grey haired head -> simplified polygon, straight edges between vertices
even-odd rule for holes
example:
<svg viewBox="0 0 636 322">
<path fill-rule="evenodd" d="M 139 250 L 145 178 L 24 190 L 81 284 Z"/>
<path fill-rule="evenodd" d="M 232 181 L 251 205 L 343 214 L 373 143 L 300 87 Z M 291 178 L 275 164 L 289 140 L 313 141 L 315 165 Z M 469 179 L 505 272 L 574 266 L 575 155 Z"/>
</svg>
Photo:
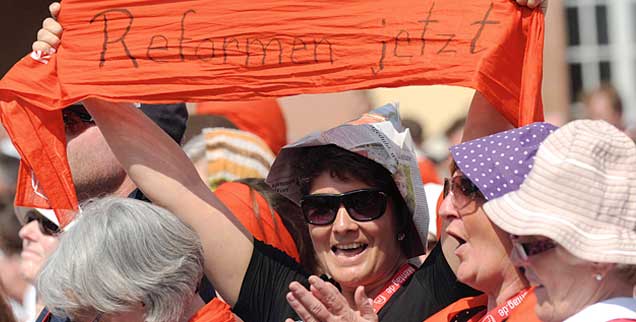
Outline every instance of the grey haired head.
<svg viewBox="0 0 636 322">
<path fill-rule="evenodd" d="M 38 293 L 51 312 L 57 315 L 75 318 L 89 314 L 110 314 L 124 312 L 143 303 L 145 311 L 145 322 L 168 322 L 179 321 L 195 292 L 196 287 L 202 276 L 202 249 L 200 241 L 195 232 L 165 209 L 145 202 L 124 198 L 108 197 L 88 202 L 73 227 L 63 234 L 59 247 L 46 263 L 37 281 Z"/>
</svg>

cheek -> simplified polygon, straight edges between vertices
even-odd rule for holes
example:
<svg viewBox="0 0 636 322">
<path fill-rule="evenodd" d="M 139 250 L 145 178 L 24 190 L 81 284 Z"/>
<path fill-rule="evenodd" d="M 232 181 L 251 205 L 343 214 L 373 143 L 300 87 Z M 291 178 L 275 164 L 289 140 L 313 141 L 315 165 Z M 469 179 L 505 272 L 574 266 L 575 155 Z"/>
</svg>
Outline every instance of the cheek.
<svg viewBox="0 0 636 322">
<path fill-rule="evenodd" d="M 48 236 L 44 236 L 42 239 L 40 244 L 41 244 L 44 254 L 42 254 L 46 257 L 49 257 L 57 248 L 59 244 L 59 239 L 55 237 Z"/>
<path fill-rule="evenodd" d="M 399 256 L 402 252 L 400 245 L 400 241 L 398 241 L 398 229 L 397 224 L 390 212 L 379 220 L 368 222 L 361 225 L 361 229 L 366 236 L 371 240 L 373 244 L 380 246 L 383 249 L 385 249 L 384 254 Z"/>
<path fill-rule="evenodd" d="M 330 235 L 331 229 L 327 228 L 329 227 L 310 226 L 309 231 L 310 237 L 315 250 L 319 252 L 330 248 Z"/>
</svg>

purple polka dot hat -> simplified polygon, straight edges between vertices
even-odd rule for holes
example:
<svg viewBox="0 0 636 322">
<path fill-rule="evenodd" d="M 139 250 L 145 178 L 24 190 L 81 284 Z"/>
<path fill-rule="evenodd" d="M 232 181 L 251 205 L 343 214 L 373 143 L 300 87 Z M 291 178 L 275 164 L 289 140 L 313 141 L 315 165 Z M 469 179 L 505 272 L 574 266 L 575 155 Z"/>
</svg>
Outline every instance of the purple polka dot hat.
<svg viewBox="0 0 636 322">
<path fill-rule="evenodd" d="M 558 128 L 550 123 L 537 122 L 522 127 L 505 131 L 452 146 L 449 150 L 459 170 L 477 186 L 487 200 L 499 197 L 509 192 L 517 190 L 533 166 L 534 157 L 542 141 Z"/>
</svg>

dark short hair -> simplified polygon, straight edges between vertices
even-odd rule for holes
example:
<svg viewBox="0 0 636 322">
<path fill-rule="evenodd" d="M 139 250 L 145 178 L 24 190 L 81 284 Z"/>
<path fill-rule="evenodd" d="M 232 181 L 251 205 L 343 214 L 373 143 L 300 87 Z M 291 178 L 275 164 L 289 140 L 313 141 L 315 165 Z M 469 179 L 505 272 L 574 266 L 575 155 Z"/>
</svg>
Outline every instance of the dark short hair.
<svg viewBox="0 0 636 322">
<path fill-rule="evenodd" d="M 410 233 L 415 231 L 410 212 L 394 181 L 392 174 L 380 164 L 366 157 L 346 150 L 331 144 L 304 148 L 303 159 L 297 164 L 293 166 L 297 168 L 296 173 L 301 173 L 301 195 L 308 195 L 314 180 L 323 173 L 327 172 L 333 177 L 343 181 L 358 180 L 370 186 L 381 190 L 388 194 L 393 202 L 393 211 L 396 216 L 398 232 L 406 234 L 405 238 L 401 244 L 402 250 L 407 256 L 415 252 L 411 247 L 413 240 L 420 238 Z"/>
</svg>

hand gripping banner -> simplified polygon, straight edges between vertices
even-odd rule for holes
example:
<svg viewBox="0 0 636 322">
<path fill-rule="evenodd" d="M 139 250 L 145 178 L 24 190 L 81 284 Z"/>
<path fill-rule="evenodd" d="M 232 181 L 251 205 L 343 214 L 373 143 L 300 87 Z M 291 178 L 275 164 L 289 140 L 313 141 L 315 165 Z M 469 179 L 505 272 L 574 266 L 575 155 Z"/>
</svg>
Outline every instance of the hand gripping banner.
<svg viewBox="0 0 636 322">
<path fill-rule="evenodd" d="M 477 89 L 513 124 L 521 125 L 542 119 L 541 87 L 543 40 L 543 12 L 520 7 L 510 0 L 356 0 L 338 1 L 316 0 L 269 0 L 244 2 L 225 0 L 136 1 L 126 0 L 64 0 L 59 19 L 64 28 L 61 46 L 55 54 L 32 53 L 17 63 L 0 83 L 0 101 L 3 122 L 22 157 L 21 173 L 16 204 L 59 209 L 76 209 L 77 203 L 66 158 L 64 131 L 59 109 L 88 97 L 98 97 L 108 100 L 152 103 L 255 100 L 307 93 L 319 93 L 380 87 L 438 84 L 465 86 Z M 71 218 L 61 218 L 62 226 Z"/>
</svg>

